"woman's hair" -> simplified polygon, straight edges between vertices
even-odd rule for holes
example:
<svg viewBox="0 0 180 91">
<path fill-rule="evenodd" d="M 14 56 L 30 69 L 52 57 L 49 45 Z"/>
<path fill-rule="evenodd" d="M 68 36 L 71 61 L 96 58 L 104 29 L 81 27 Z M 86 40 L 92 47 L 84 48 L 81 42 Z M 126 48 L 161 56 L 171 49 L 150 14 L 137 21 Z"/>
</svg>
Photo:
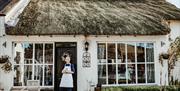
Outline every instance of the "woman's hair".
<svg viewBox="0 0 180 91">
<path fill-rule="evenodd" d="M 64 52 L 62 56 L 62 58 L 63 62 L 66 58 L 66 57 L 70 57 L 71 59 L 71 56 L 69 52 Z"/>
</svg>

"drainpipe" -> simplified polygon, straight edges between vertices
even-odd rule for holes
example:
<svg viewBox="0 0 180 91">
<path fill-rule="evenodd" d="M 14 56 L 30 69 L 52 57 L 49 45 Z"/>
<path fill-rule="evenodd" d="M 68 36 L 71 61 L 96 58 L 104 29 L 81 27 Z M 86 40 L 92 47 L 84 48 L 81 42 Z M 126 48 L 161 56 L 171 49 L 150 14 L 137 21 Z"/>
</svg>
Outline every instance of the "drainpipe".
<svg viewBox="0 0 180 91">
<path fill-rule="evenodd" d="M 5 37 L 5 14 L 1 14 L 0 12 L 0 56 L 4 54 L 1 52 L 3 52 L 2 48 L 3 50 L 3 44 L 2 46 L 3 40 L 4 35 Z"/>
</svg>

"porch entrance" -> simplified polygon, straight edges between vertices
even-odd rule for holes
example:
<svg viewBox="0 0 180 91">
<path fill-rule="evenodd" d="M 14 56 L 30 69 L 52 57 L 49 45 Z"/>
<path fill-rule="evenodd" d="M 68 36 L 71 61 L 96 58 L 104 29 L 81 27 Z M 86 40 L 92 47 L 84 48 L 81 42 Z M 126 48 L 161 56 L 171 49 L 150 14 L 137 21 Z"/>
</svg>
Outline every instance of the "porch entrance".
<svg viewBox="0 0 180 91">
<path fill-rule="evenodd" d="M 65 62 L 61 60 L 63 59 L 61 58 L 63 54 L 63 53 L 67 52 L 71 54 L 71 63 L 74 64 L 75 68 L 75 73 L 73 75 L 74 86 L 73 91 L 77 91 L 77 43 L 75 42 L 57 42 L 59 43 L 55 43 L 55 78 L 54 82 L 55 80 L 54 84 L 55 82 L 54 87 L 55 85 L 54 90 L 55 91 L 60 91 L 59 86 L 61 80 L 62 74 L 61 72 L 64 66 Z"/>
</svg>

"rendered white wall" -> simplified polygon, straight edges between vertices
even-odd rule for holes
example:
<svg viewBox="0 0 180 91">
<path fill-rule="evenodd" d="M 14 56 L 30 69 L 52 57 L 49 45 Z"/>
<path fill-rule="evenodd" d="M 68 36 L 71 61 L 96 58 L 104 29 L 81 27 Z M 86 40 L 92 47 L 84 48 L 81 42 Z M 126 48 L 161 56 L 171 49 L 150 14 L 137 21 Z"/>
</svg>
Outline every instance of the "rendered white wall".
<svg viewBox="0 0 180 91">
<path fill-rule="evenodd" d="M 172 72 L 173 72 L 173 76 L 174 80 L 176 80 L 180 81 L 180 58 L 177 62 L 176 60 L 175 66 Z"/>
<path fill-rule="evenodd" d="M 170 21 L 170 27 L 171 31 L 170 36 L 174 41 L 176 37 L 180 36 L 180 21 Z"/>
<path fill-rule="evenodd" d="M 167 52 L 167 51 L 169 48 L 172 41 L 173 43 L 175 39 L 179 36 L 180 36 L 180 21 L 175 20 L 171 20 L 169 21 L 170 23 L 170 27 L 171 31 L 169 35 L 168 34 L 167 39 L 166 43 L 165 41 L 166 45 L 163 50 L 165 51 L 163 52 Z M 180 69 L 180 65 L 179 62 L 180 61 L 176 62 L 176 64 L 172 72 L 174 72 L 172 74 L 174 78 L 175 79 L 179 79 L 180 80 L 179 76 L 180 77 L 179 75 L 180 73 L 179 67 Z M 170 1 L 175 1 L 176 3 L 177 0 L 172 0 Z M 171 40 L 170 42 L 168 39 L 169 37 Z M 180 2 L 180 0 L 178 0 L 179 2 Z"/>
<path fill-rule="evenodd" d="M 163 52 L 166 53 L 167 53 L 168 50 L 170 46 L 171 42 L 173 42 L 179 35 L 180 37 L 180 21 L 170 20 L 169 23 L 170 21 L 170 25 L 169 25 L 171 30 L 170 34 L 165 37 L 167 38 L 163 41 L 165 44 L 163 47 Z M 170 40 L 169 41 L 169 39 L 170 39 Z"/>
<path fill-rule="evenodd" d="M 166 1 L 171 3 L 175 5 L 176 7 L 180 8 L 180 0 L 166 0 Z"/>
<path fill-rule="evenodd" d="M 4 16 L 0 16 L 0 57 L 2 54 L 2 48 L 3 36 L 5 33 L 4 25 L 5 17 Z"/>
<path fill-rule="evenodd" d="M 159 53 L 161 53 L 163 47 L 161 47 L 161 41 L 164 41 L 166 38 L 166 36 L 136 36 L 138 37 L 130 36 L 113 36 L 105 37 L 107 36 L 95 37 L 88 37 L 88 39 L 90 42 L 89 51 L 91 54 L 91 67 L 89 68 L 83 68 L 82 65 L 82 54 L 84 51 L 83 47 L 84 48 L 83 44 L 85 39 L 84 36 L 75 36 L 77 37 L 69 36 L 52 36 L 54 37 L 46 36 L 39 36 L 41 37 L 35 36 L 31 36 L 27 38 L 26 36 L 7 36 L 6 39 L 8 40 L 7 47 L 5 52 L 12 57 L 12 42 L 15 41 L 22 41 L 41 42 L 77 42 L 77 65 L 77 79 L 78 85 L 77 83 L 78 89 L 78 91 L 89 91 L 87 90 L 91 87 L 90 86 L 89 82 L 92 82 L 92 86 L 93 85 L 97 84 L 98 79 L 97 68 L 97 61 L 98 63 L 97 56 L 97 43 L 98 41 L 109 42 L 117 41 L 120 42 L 143 42 L 155 42 L 155 70 L 156 74 L 155 75 L 156 79 L 156 84 L 159 85 L 160 85 L 160 71 L 161 67 L 159 61 Z M 9 91 L 9 90 L 13 85 L 13 72 L 8 73 L 4 73 L 0 68 L 1 79 L 0 77 L 0 82 L 2 82 L 3 86 L 5 89 L 5 91 Z M 4 77 L 8 78 L 6 79 L 2 78 Z M 163 82 L 165 81 L 165 77 L 163 80 Z M 13 61 L 12 58 L 11 61 Z M 164 71 L 162 72 L 167 72 L 165 71 Z M 164 77 L 166 76 L 162 76 Z"/>
</svg>

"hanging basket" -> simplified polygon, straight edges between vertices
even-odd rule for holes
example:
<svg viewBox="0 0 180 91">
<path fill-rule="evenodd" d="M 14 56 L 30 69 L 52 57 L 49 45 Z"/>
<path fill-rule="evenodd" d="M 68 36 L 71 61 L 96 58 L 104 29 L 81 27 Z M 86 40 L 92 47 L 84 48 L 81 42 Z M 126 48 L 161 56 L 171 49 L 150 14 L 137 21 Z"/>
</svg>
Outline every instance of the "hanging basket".
<svg viewBox="0 0 180 91">
<path fill-rule="evenodd" d="M 5 63 L 9 61 L 9 56 L 5 55 L 6 56 L 2 56 L 0 57 L 0 61 L 1 65 L 3 63 Z"/>
</svg>

